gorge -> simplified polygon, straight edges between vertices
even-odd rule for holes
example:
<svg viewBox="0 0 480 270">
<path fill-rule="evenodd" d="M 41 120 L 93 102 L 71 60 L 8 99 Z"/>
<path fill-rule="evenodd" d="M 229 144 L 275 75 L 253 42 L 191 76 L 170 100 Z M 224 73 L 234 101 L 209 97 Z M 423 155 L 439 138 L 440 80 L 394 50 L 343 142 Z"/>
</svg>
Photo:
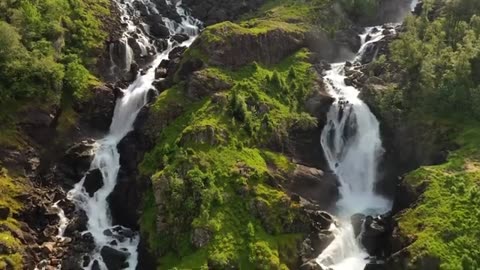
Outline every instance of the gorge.
<svg viewBox="0 0 480 270">
<path fill-rule="evenodd" d="M 414 270 L 475 270 L 480 264 L 478 245 L 478 160 L 480 147 L 476 108 L 480 51 L 479 4 L 473 0 L 364 0 L 242 0 L 121 0 L 25 0 L 0 3 L 0 193 L 0 269 L 87 269 L 92 270 L 147 269 L 189 269 Z"/>
</svg>

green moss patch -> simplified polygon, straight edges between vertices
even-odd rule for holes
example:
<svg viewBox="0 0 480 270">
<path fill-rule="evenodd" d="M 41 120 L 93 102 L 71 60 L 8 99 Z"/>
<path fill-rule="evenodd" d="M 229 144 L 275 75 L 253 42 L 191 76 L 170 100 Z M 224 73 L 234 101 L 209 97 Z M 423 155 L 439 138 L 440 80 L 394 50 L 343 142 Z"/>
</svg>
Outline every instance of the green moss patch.
<svg viewBox="0 0 480 270">
<path fill-rule="evenodd" d="M 11 232 L 19 230 L 18 226 L 19 226 L 18 222 L 12 218 L 12 214 L 16 213 L 21 210 L 22 206 L 21 202 L 16 199 L 17 196 L 25 192 L 27 188 L 21 178 L 15 177 L 11 177 L 5 169 L 0 169 L 0 195 L 0 207 L 8 207 L 10 210 L 10 216 L 5 220 L 0 220 L 0 245 L 4 253 L 0 255 L 0 269 L 8 269 L 12 268 L 16 270 L 23 269 L 23 262 L 22 258 L 23 248 L 20 240 L 14 237 Z"/>
</svg>

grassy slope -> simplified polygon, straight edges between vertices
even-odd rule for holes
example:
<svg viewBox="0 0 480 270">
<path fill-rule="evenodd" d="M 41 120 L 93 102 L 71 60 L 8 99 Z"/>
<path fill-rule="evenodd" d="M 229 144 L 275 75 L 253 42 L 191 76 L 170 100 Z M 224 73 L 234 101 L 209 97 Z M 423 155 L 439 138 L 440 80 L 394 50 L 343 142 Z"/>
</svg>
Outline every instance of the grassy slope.
<svg viewBox="0 0 480 270">
<path fill-rule="evenodd" d="M 303 112 L 303 102 L 312 89 L 314 79 L 308 59 L 310 53 L 306 50 L 301 50 L 274 66 L 264 66 L 254 63 L 234 71 L 222 69 L 212 66 L 201 71 L 210 76 L 218 78 L 233 85 L 232 89 L 198 101 L 191 101 L 185 95 L 184 82 L 177 80 L 177 85 L 163 92 L 151 109 L 149 133 L 157 137 L 156 147 L 145 157 L 140 169 L 144 175 L 151 176 L 154 190 L 146 196 L 144 211 L 141 220 L 141 231 L 149 237 L 150 248 L 159 255 L 158 269 L 205 269 L 209 266 L 215 269 L 226 269 L 232 265 L 244 269 L 294 269 L 297 265 L 297 246 L 303 237 L 292 225 L 304 217 L 299 214 L 299 205 L 291 201 L 284 191 L 266 184 L 272 179 L 271 172 L 279 173 L 292 171 L 294 167 L 290 160 L 281 153 L 272 152 L 266 149 L 267 142 L 285 139 L 288 128 L 293 126 L 309 128 L 316 125 L 316 120 Z M 224 22 L 207 28 L 199 38 L 201 42 L 220 42 L 232 35 L 254 35 L 277 29 L 288 32 L 303 33 L 314 27 L 330 33 L 345 24 L 345 20 L 339 17 L 332 21 L 328 15 L 333 2 L 329 0 L 313 0 L 307 1 L 277 0 L 270 1 L 256 13 L 247 15 L 238 23 Z M 205 247 L 195 249 L 190 242 L 195 228 L 207 229 L 213 236 Z M 208 55 L 204 55 L 198 48 L 190 48 L 186 53 L 186 57 L 200 58 L 208 63 Z M 168 229 L 159 229 L 157 215 L 160 210 Z M 175 112 L 180 112 L 180 116 L 170 123 L 164 121 Z"/>
<path fill-rule="evenodd" d="M 315 121 L 298 110 L 298 102 L 308 94 L 313 78 L 307 59 L 308 51 L 301 51 L 274 67 L 264 67 L 254 64 L 234 72 L 211 68 L 203 71 L 234 82 L 234 88 L 228 92 L 220 93 L 227 104 L 216 104 L 209 98 L 191 104 L 183 95 L 183 89 L 178 86 L 165 91 L 155 103 L 152 114 L 161 113 L 173 103 L 182 105 L 189 110 L 161 132 L 155 149 L 145 156 L 141 170 L 148 175 L 154 174 L 153 182 L 165 181 L 165 176 L 169 177 L 171 189 L 176 178 L 175 190 L 158 196 L 168 196 L 167 216 L 170 225 L 184 227 L 180 233 L 168 232 L 160 235 L 155 232 L 155 201 L 151 193 L 142 220 L 142 229 L 150 235 L 150 245 L 158 251 L 171 251 L 161 259 L 159 269 L 169 269 L 176 267 L 183 269 L 198 269 L 206 266 L 208 261 L 213 261 L 221 267 L 231 263 L 239 265 L 243 269 L 250 269 L 255 265 L 263 269 L 278 269 L 286 267 L 285 263 L 295 264 L 291 260 L 295 258 L 292 253 L 301 235 L 285 233 L 284 228 L 295 218 L 298 206 L 290 201 L 284 192 L 264 184 L 269 177 L 269 166 L 282 171 L 292 170 L 293 166 L 287 158 L 279 153 L 273 153 L 259 146 L 274 134 L 284 134 L 286 127 L 298 122 Z M 196 250 L 189 245 L 193 228 L 207 228 L 215 236 L 206 247 Z M 206 127 L 215 130 L 215 144 L 182 139 L 184 135 L 201 133 Z M 263 201 L 268 207 L 268 224 L 263 224 L 253 213 L 252 202 Z M 245 115 L 243 121 L 234 116 L 234 95 Z M 187 179 L 178 179 L 179 171 L 184 166 L 188 167 Z M 261 104 L 268 106 L 270 111 L 262 115 L 255 109 Z M 200 174 L 201 182 L 191 187 L 193 181 L 190 173 Z M 269 80 L 275 73 L 280 79 L 280 85 Z M 237 192 L 241 187 L 249 191 L 244 197 Z M 175 218 L 191 215 L 193 219 L 186 218 L 176 223 Z M 182 224 L 186 220 L 192 224 Z"/>
<path fill-rule="evenodd" d="M 460 149 L 450 154 L 447 163 L 436 166 L 423 167 L 409 174 L 405 181 L 415 187 L 426 183 L 428 186 L 419 203 L 413 208 L 402 214 L 399 219 L 399 225 L 403 233 L 417 240 L 408 249 L 413 256 L 410 267 L 414 269 L 420 269 L 417 260 L 430 256 L 441 259 L 441 270 L 472 270 L 480 268 L 480 230 L 480 134 L 479 123 L 471 123 L 464 125 L 458 124 L 454 126 L 459 126 L 464 130 L 458 135 L 457 142 L 461 145 Z"/>
</svg>

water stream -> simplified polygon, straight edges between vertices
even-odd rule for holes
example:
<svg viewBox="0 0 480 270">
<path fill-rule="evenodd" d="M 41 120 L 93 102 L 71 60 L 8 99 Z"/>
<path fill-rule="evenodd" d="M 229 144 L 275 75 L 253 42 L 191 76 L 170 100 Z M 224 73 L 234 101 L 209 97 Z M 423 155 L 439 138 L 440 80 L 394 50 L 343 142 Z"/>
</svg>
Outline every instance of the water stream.
<svg viewBox="0 0 480 270">
<path fill-rule="evenodd" d="M 378 120 L 371 112 L 366 104 L 358 98 L 359 92 L 356 88 L 345 84 L 345 63 L 335 63 L 330 70 L 326 72 L 325 81 L 330 95 L 336 99 L 329 112 L 327 124 L 323 131 L 321 138 L 321 143 L 330 167 L 338 177 L 341 185 L 340 190 L 341 198 L 337 203 L 337 214 L 340 225 L 332 225 L 331 230 L 335 236 L 335 239 L 316 260 L 324 269 L 345 270 L 362 270 L 368 262 L 368 255 L 355 238 L 353 226 L 351 225 L 350 218 L 353 214 L 360 213 L 369 215 L 382 214 L 388 211 L 391 207 L 391 202 L 375 193 L 375 185 L 377 178 L 377 167 L 383 151 Z M 365 33 L 361 37 L 363 44 L 354 61 L 359 61 L 367 47 L 383 38 L 382 28 L 366 28 Z"/>
<path fill-rule="evenodd" d="M 120 226 L 113 226 L 107 198 L 113 191 L 117 182 L 117 177 L 120 167 L 120 155 L 116 148 L 118 144 L 133 128 L 134 122 L 138 114 L 147 102 L 147 94 L 155 79 L 155 69 L 164 59 L 168 59 L 169 53 L 177 46 L 189 46 L 199 33 L 199 22 L 189 16 L 181 6 L 181 1 L 177 1 L 174 7 L 182 18 L 182 23 L 177 23 L 166 18 L 162 18 L 172 35 L 179 33 L 186 34 L 191 38 L 181 44 L 169 40 L 167 49 L 156 54 L 150 68 L 142 75 L 138 75 L 136 80 L 123 90 L 123 97 L 117 100 L 109 134 L 96 142 L 96 151 L 90 169 L 100 169 L 104 184 L 91 198 L 83 186 L 85 177 L 68 193 L 68 198 L 76 203 L 77 207 L 85 211 L 88 217 L 88 229 L 86 233 L 91 233 L 95 241 L 96 248 L 91 257 L 91 262 L 86 269 L 90 269 L 96 259 L 102 270 L 107 269 L 100 254 L 102 247 L 107 246 L 128 254 L 128 265 L 123 269 L 135 269 L 137 264 L 137 247 L 139 240 L 138 234 Z M 142 52 L 146 52 L 148 48 L 153 48 L 153 42 L 147 30 L 139 29 L 133 21 L 137 13 L 134 9 L 133 0 L 125 0 L 117 2 L 122 14 L 123 23 L 127 26 L 124 34 L 126 59 L 125 68 L 129 68 L 132 60 L 131 49 L 126 41 L 135 33 L 136 39 L 142 49 Z M 155 6 L 148 0 L 141 0 L 145 6 Z M 152 10 L 161 16 L 156 9 Z M 129 232 L 127 237 L 125 232 Z"/>
</svg>

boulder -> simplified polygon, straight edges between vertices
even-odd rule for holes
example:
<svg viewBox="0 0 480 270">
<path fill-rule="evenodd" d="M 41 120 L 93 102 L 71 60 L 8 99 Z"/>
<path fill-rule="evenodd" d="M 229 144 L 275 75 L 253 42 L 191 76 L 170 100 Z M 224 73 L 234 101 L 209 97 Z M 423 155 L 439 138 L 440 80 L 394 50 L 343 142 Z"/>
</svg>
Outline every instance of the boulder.
<svg viewBox="0 0 480 270">
<path fill-rule="evenodd" d="M 180 58 L 186 50 L 188 48 L 184 46 L 177 46 L 179 47 L 175 47 L 169 54 L 169 59 L 171 60 L 176 58 Z"/>
<path fill-rule="evenodd" d="M 84 175 L 88 170 L 93 159 L 95 146 L 95 141 L 91 140 L 86 140 L 75 144 L 68 149 L 58 165 L 57 173 L 61 173 L 63 175 L 57 177 L 60 179 L 64 179 L 69 180 L 74 183 L 78 182 L 82 179 Z"/>
<path fill-rule="evenodd" d="M 190 37 L 188 35 L 184 34 L 175 34 L 175 35 L 171 37 L 171 39 L 179 43 L 183 43 L 183 42 L 188 40 Z"/>
<path fill-rule="evenodd" d="M 90 171 L 86 174 L 83 186 L 90 197 L 93 197 L 94 193 L 104 186 L 103 178 L 102 173 L 99 169 L 95 169 Z"/>
<path fill-rule="evenodd" d="M 127 260 L 130 255 L 128 252 L 121 251 L 110 247 L 108 246 L 104 246 L 101 250 L 101 255 L 105 264 L 106 265 L 108 270 L 116 270 L 125 268 L 127 261 Z"/>
<path fill-rule="evenodd" d="M 76 212 L 75 212 L 72 218 L 70 219 L 68 224 L 65 230 L 65 236 L 72 237 L 77 232 L 82 232 L 87 230 L 88 217 L 85 212 L 86 211 L 80 210 Z"/>
<path fill-rule="evenodd" d="M 170 35 L 170 30 L 162 23 L 164 22 L 157 22 L 155 23 L 150 25 L 150 33 L 157 38 L 164 39 L 168 38 Z"/>
<path fill-rule="evenodd" d="M 363 246 L 366 250 L 371 256 L 375 256 L 382 257 L 385 250 L 386 243 L 388 236 L 388 225 L 385 220 L 381 217 L 374 218 L 368 215 L 365 219 L 363 226 L 363 231 L 360 236 L 360 241 Z"/>
</svg>

